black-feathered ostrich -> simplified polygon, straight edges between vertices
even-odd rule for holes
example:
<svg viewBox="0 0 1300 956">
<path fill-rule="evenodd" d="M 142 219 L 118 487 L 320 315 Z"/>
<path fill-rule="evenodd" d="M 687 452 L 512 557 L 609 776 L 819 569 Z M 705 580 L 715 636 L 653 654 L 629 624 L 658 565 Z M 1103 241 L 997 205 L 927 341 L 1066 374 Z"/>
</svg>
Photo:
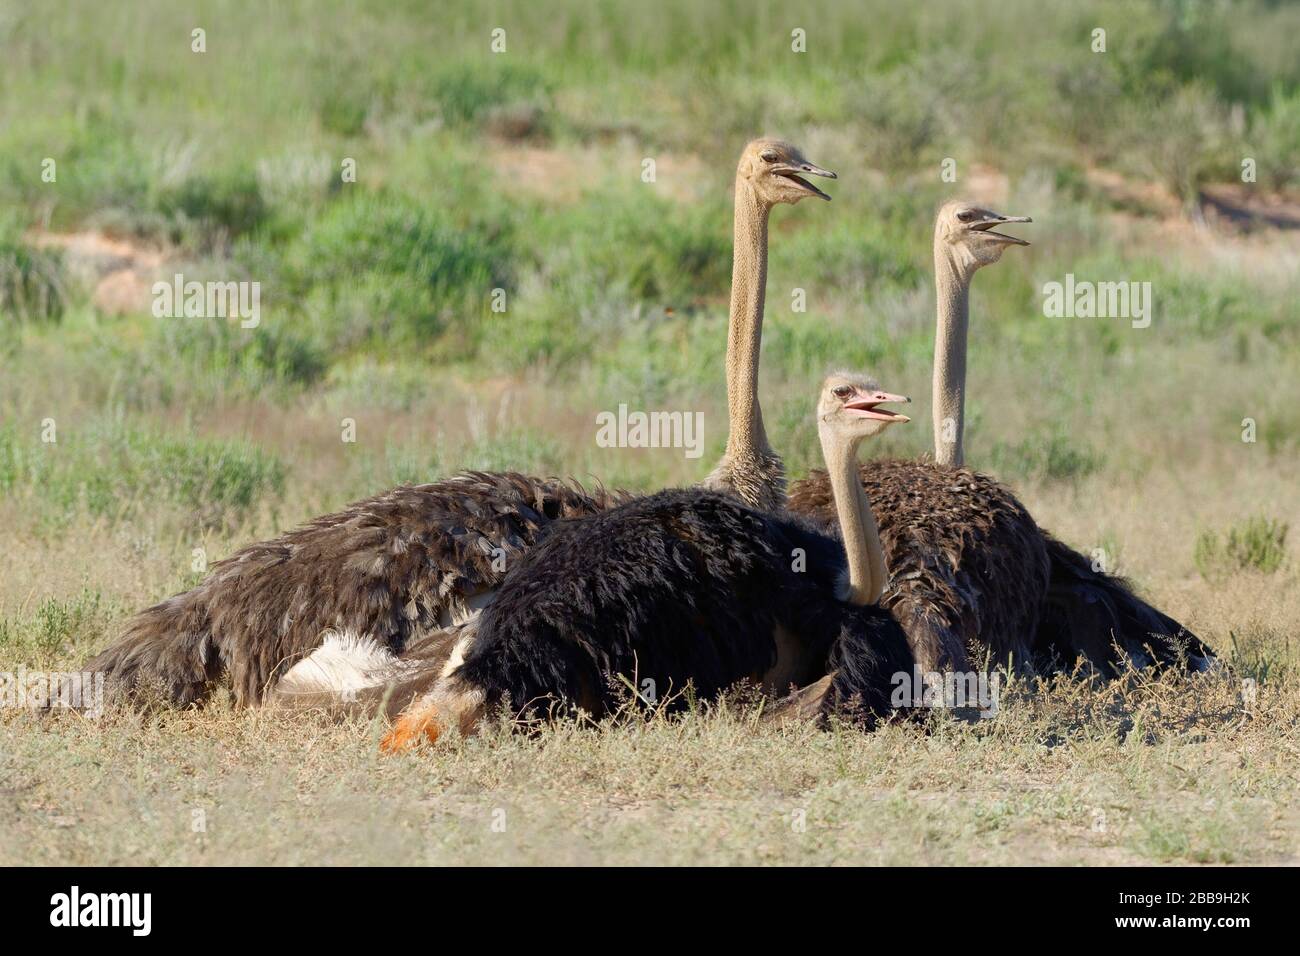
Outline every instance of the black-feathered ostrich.
<svg viewBox="0 0 1300 956">
<path fill-rule="evenodd" d="M 427 484 L 400 487 L 353 504 L 270 541 L 249 545 L 214 566 L 201 584 L 142 611 L 130 620 L 119 640 L 84 666 L 105 673 L 111 695 L 158 697 L 179 707 L 203 701 L 218 680 L 228 678 L 238 705 L 257 705 L 286 677 L 294 688 L 349 691 L 419 638 L 473 618 L 501 581 L 502 574 L 553 520 L 596 514 L 627 498 L 616 492 L 585 490 L 574 482 L 519 474 L 474 472 Z M 836 175 L 807 161 L 796 146 L 764 138 L 748 143 L 739 161 L 735 183 L 735 246 L 727 370 L 732 431 L 725 457 L 709 481 L 746 498 L 784 486 L 783 476 L 775 471 L 757 403 L 757 345 L 761 330 L 767 254 L 767 221 L 772 208 L 811 196 L 830 198 L 801 177 Z"/>
<path fill-rule="evenodd" d="M 612 677 L 654 681 L 660 693 L 681 690 L 688 681 L 705 697 L 748 677 L 778 691 L 834 670 L 829 699 L 832 705 L 855 699 L 866 724 L 889 716 L 893 675 L 910 673 L 913 662 L 905 636 L 890 615 L 876 606 L 887 576 L 874 515 L 857 475 L 856 458 L 860 441 L 908 418 L 881 406 L 906 399 L 882 391 L 865 377 L 838 372 L 824 381 L 817 406 L 818 429 L 834 499 L 839 539 L 820 533 L 797 519 L 750 508 L 732 495 L 704 490 L 667 490 L 578 521 L 556 523 L 508 574 L 492 602 L 463 634 L 432 688 L 409 706 L 383 740 L 384 750 L 399 751 L 454 727 L 467 734 L 506 697 L 520 709 L 558 699 L 600 716 L 614 703 Z"/>
<path fill-rule="evenodd" d="M 921 669 L 967 671 L 990 657 L 996 662 L 1072 664 L 1082 658 L 1104 673 L 1116 671 L 1125 656 L 1138 663 L 1178 664 L 1201 670 L 1214 655 L 1201 641 L 1176 622 L 1137 597 L 1122 579 L 1094 570 L 1088 560 L 1041 530 L 1013 493 L 992 478 L 963 466 L 965 375 L 970 282 L 978 269 L 997 262 L 1007 247 L 1028 242 L 996 231 L 993 227 L 1031 219 L 1001 215 L 968 202 L 953 201 L 939 209 L 933 238 L 938 312 L 933 393 L 936 460 L 874 460 L 862 464 L 861 484 L 878 509 L 884 550 L 893 579 L 882 603 L 904 626 Z M 788 509 L 830 530 L 836 520 L 828 475 L 816 472 L 790 487 Z"/>
</svg>

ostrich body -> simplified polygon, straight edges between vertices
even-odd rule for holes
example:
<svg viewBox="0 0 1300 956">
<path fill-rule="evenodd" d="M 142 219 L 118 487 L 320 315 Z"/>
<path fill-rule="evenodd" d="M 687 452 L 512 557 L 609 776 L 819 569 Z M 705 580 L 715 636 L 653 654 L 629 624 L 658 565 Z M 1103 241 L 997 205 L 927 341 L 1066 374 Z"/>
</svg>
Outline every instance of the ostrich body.
<svg viewBox="0 0 1300 956">
<path fill-rule="evenodd" d="M 987 658 L 1022 663 L 1028 661 L 1048 578 L 1048 561 L 1041 532 L 1013 494 L 988 476 L 963 468 L 955 469 L 927 461 L 884 459 L 865 462 L 859 470 L 860 482 L 876 506 L 884 552 L 892 578 L 881 605 L 904 627 L 921 671 L 967 672 Z M 789 509 L 829 532 L 834 522 L 830 484 L 825 472 L 815 471 L 791 487 Z"/>
<path fill-rule="evenodd" d="M 199 585 L 136 614 L 117 642 L 85 664 L 86 669 L 104 672 L 111 695 L 131 697 L 153 696 L 180 707 L 204 701 L 217 681 L 227 676 L 239 705 L 257 705 L 280 686 L 299 702 L 311 699 L 311 692 L 350 690 L 426 636 L 471 619 L 491 598 L 505 571 L 554 519 L 595 515 L 628 497 L 600 489 L 588 493 L 574 482 L 519 474 L 474 472 L 427 484 L 400 487 L 351 505 L 272 540 L 253 544 L 216 564 Z M 730 312 L 727 379 L 734 439 L 709 484 L 755 503 L 764 488 L 753 477 L 761 473 L 783 486 L 783 476 L 774 472 L 756 396 L 757 344 L 761 330 L 768 216 L 773 206 L 812 196 L 830 198 L 798 175 L 836 176 L 804 159 L 796 146 L 763 138 L 747 145 L 738 164 L 733 290 Z"/>
<path fill-rule="evenodd" d="M 329 638 L 351 651 L 396 654 L 423 635 L 473 615 L 510 566 L 552 520 L 593 514 L 623 500 L 624 496 L 599 489 L 590 493 L 573 484 L 510 473 L 471 473 L 430 484 L 400 487 L 358 502 L 274 539 L 250 545 L 214 565 L 201 584 L 136 614 L 117 643 L 87 663 L 85 669 L 106 671 L 115 691 L 155 693 L 178 707 L 202 701 L 225 671 L 238 705 L 258 705 L 278 678 Z"/>
<path fill-rule="evenodd" d="M 868 380 L 840 373 L 825 381 L 818 407 L 818 423 L 840 527 L 840 539 L 819 533 L 797 519 L 754 510 L 731 495 L 704 490 L 667 490 L 579 521 L 557 523 L 508 575 L 494 599 L 459 642 L 430 691 L 411 704 L 382 742 L 385 750 L 402 750 L 423 738 L 434 740 L 450 726 L 470 733 L 486 713 L 507 698 L 522 709 L 556 698 L 598 717 L 617 703 L 610 679 L 621 675 L 641 689 L 648 678 L 665 698 L 690 683 L 706 698 L 747 677 L 778 691 L 835 670 L 828 701 L 835 705 L 856 697 L 868 722 L 888 715 L 891 677 L 912 667 L 906 639 L 891 617 L 874 604 L 884 586 L 885 571 L 875 519 L 857 476 L 856 448 L 863 439 L 907 418 L 878 407 L 901 398 L 880 391 Z"/>
</svg>

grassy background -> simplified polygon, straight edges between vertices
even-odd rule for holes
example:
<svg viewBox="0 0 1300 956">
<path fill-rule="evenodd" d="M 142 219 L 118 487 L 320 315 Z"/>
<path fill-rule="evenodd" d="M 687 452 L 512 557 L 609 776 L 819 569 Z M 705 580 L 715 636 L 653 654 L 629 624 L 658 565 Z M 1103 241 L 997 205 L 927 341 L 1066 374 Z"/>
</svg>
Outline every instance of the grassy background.
<svg viewBox="0 0 1300 956">
<path fill-rule="evenodd" d="M 725 440 L 722 379 L 734 158 L 753 134 L 783 134 L 840 175 L 832 202 L 775 211 L 762 380 L 769 430 L 796 475 L 815 463 L 809 385 L 831 364 L 865 367 L 918 400 L 916 423 L 879 441 L 872 454 L 926 451 L 934 305 L 929 266 L 932 211 L 948 195 L 970 195 L 1036 221 L 1017 250 L 975 280 L 968 449 L 972 464 L 1009 481 L 1045 527 L 1106 559 L 1263 684 L 1255 714 L 1212 708 L 1188 723 L 1153 690 L 1086 704 L 1106 719 L 1075 720 L 1077 688 L 1026 694 L 987 730 L 944 724 L 931 735 L 753 734 L 742 715 L 478 741 L 419 761 L 374 761 L 370 726 L 331 727 L 227 711 L 94 726 L 0 714 L 0 846 L 20 861 L 282 861 L 315 858 L 319 827 L 336 828 L 340 860 L 515 860 L 632 860 L 652 848 L 660 861 L 1294 860 L 1298 841 L 1282 795 L 1295 791 L 1299 577 L 1290 526 L 1300 514 L 1300 232 L 1267 224 L 1300 217 L 1300 7 L 1279 3 L 775 3 L 466 4 L 65 2 L 35 8 L 2 0 L 0 37 L 0 669 L 73 666 L 110 638 L 124 614 L 193 583 L 196 548 L 213 561 L 244 543 L 388 486 L 473 466 L 564 473 L 642 489 L 698 480 Z M 706 456 L 596 448 L 594 415 L 621 404 L 705 412 Z M 174 274 L 262 283 L 261 326 L 151 316 L 147 286 Z M 1114 319 L 1044 319 L 1040 287 L 1070 272 L 1082 279 L 1152 281 L 1157 311 L 1148 330 Z M 483 814 L 506 798 L 527 824 L 517 843 L 488 845 Z M 778 817 L 797 802 L 818 808 L 799 842 Z M 191 807 L 226 821 L 197 842 L 188 831 Z M 1262 213 L 1238 223 L 1213 214 L 1222 196 Z M 1155 706 L 1150 738 L 1123 729 Z M 1235 693 L 1218 684 L 1193 688 L 1201 703 Z M 1243 157 L 1256 160 L 1258 183 L 1238 182 Z M 945 157 L 958 161 L 955 185 L 937 175 Z M 1107 831 L 1090 827 L 1097 806 L 1111 807 Z M 807 53 L 790 52 L 792 29 L 807 31 Z M 1093 28 L 1107 29 L 1107 53 L 1091 51 Z M 339 441 L 343 418 L 356 420 L 357 442 Z M 506 53 L 488 50 L 495 27 L 506 29 Z M 505 289 L 507 312 L 490 311 L 492 289 Z M 205 29 L 207 53 L 191 52 L 193 28 Z M 104 283 L 136 290 L 114 306 Z M 791 311 L 793 289 L 806 290 L 808 311 Z M 1257 442 L 1242 442 L 1242 419 L 1256 421 Z M 641 182 L 643 159 L 656 160 L 656 182 Z"/>
</svg>

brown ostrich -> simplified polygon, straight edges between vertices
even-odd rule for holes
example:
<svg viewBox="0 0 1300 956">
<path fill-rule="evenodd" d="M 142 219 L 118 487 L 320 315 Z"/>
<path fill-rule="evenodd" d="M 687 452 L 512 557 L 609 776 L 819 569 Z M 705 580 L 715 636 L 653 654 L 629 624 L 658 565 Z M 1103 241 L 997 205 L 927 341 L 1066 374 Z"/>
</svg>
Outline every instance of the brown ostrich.
<svg viewBox="0 0 1300 956">
<path fill-rule="evenodd" d="M 963 418 L 966 335 L 970 282 L 978 268 L 997 262 L 1007 246 L 1028 243 L 992 230 L 994 224 L 1027 219 L 1006 217 L 967 204 L 949 203 L 937 215 L 934 243 L 938 315 L 934 380 L 936 457 L 940 460 L 879 460 L 863 463 L 860 474 L 868 495 L 878 502 L 882 538 L 893 585 L 883 601 L 907 632 L 922 671 L 967 671 L 990 655 L 997 661 L 1027 662 L 1048 580 L 1048 562 L 1042 533 L 1014 495 L 991 478 L 958 466 Z M 789 510 L 828 526 L 832 516 L 829 487 L 824 473 L 816 471 L 790 488 Z"/>
<path fill-rule="evenodd" d="M 228 678 L 238 705 L 258 705 L 283 678 L 286 690 L 310 699 L 310 691 L 346 692 L 362 685 L 415 641 L 472 619 L 491 598 L 504 573 L 555 519 L 594 515 L 624 500 L 622 493 L 584 489 L 572 481 L 518 474 L 472 472 L 428 484 L 400 487 L 356 503 L 272 540 L 251 545 L 215 565 L 199 585 L 134 615 L 117 642 L 85 664 L 87 670 L 102 671 L 113 696 L 159 699 L 179 707 L 202 702 L 219 679 Z M 755 502 L 758 473 L 783 486 L 783 476 L 773 471 L 756 392 L 758 338 L 761 333 L 768 216 L 774 205 L 795 203 L 807 196 L 829 198 L 800 175 L 835 176 L 806 160 L 794 145 L 764 138 L 746 145 L 736 173 L 735 250 L 727 367 L 732 439 L 709 484 Z"/>
<path fill-rule="evenodd" d="M 963 466 L 965 379 L 970 284 L 976 270 L 997 262 L 1007 247 L 1029 243 L 994 230 L 1001 224 L 1032 221 L 1027 217 L 1008 217 L 966 202 L 953 201 L 939 209 L 934 234 L 937 323 L 934 384 L 935 461 L 869 461 L 861 467 L 862 484 L 877 507 L 892 586 L 883 601 L 908 634 L 920 668 L 927 671 L 965 671 L 985 663 L 1072 665 L 1081 658 L 1105 674 L 1115 671 L 1126 657 L 1138 664 L 1159 663 L 1202 669 L 1213 656 L 1203 643 L 1174 620 L 1139 599 L 1122 579 L 1094 571 L 1087 560 L 1040 529 L 1018 499 L 996 480 Z M 826 475 L 816 472 L 790 489 L 788 508 L 829 528 L 833 517 Z"/>
</svg>

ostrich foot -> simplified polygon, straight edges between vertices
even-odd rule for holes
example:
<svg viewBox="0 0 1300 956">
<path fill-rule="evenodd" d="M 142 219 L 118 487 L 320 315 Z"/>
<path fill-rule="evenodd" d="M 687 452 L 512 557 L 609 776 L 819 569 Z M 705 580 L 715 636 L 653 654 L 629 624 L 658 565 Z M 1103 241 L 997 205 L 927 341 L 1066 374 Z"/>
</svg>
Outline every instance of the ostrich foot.
<svg viewBox="0 0 1300 956">
<path fill-rule="evenodd" d="M 763 721 L 771 723 L 781 723 L 816 720 L 824 716 L 829 692 L 835 675 L 832 673 L 805 687 L 790 694 L 779 700 L 763 714 Z"/>
<path fill-rule="evenodd" d="M 442 726 L 438 718 L 437 710 L 432 704 L 411 708 L 400 716 L 393 726 L 383 737 L 380 742 L 380 751 L 389 755 L 404 752 L 412 748 L 422 739 L 434 744 L 442 733 Z"/>
</svg>

